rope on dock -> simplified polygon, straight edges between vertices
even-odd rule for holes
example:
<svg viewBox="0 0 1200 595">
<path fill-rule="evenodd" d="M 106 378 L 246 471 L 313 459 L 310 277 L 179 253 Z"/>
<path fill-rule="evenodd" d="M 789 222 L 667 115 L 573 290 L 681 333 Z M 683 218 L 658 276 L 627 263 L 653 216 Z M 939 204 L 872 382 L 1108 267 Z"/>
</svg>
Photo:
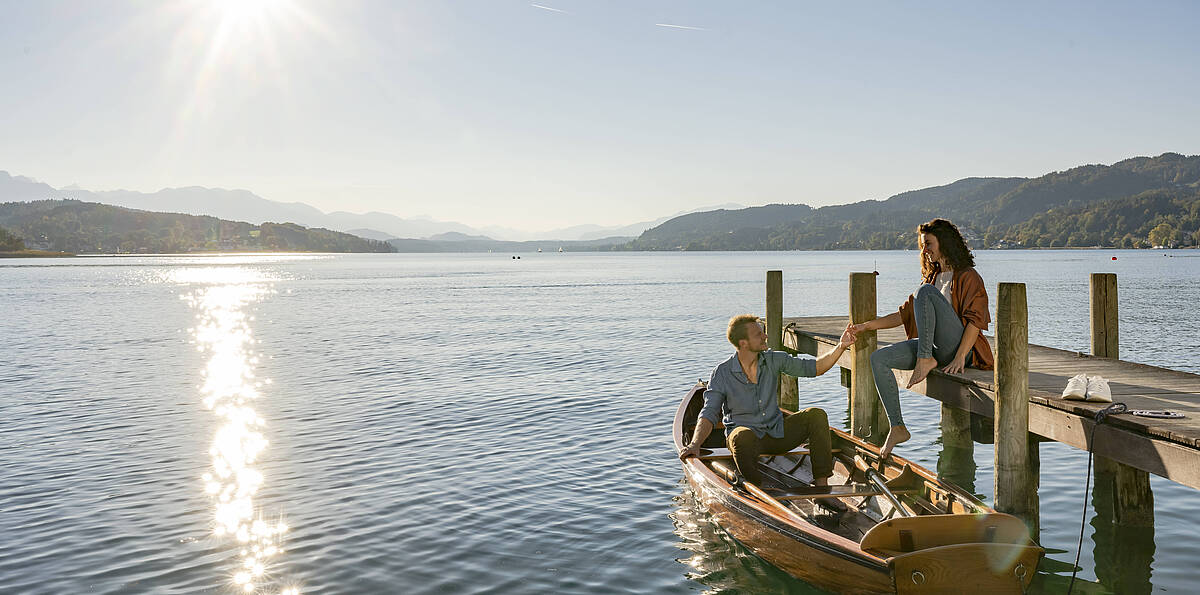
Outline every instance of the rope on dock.
<svg viewBox="0 0 1200 595">
<path fill-rule="evenodd" d="M 1082 510 L 1081 524 L 1077 546 L 1077 552 L 1073 567 L 1072 575 L 1067 594 L 1071 595 L 1079 567 L 1079 561 L 1081 553 L 1083 536 L 1086 524 L 1086 516 L 1088 508 L 1088 496 L 1090 492 L 1090 481 L 1092 473 L 1092 466 L 1094 455 L 1094 438 L 1096 429 L 1110 415 L 1120 414 L 1129 411 L 1125 403 L 1117 402 L 1097 411 L 1094 417 L 1095 423 L 1092 427 L 1088 442 L 1088 448 L 1089 456 L 1085 483 L 1084 500 Z"/>
</svg>

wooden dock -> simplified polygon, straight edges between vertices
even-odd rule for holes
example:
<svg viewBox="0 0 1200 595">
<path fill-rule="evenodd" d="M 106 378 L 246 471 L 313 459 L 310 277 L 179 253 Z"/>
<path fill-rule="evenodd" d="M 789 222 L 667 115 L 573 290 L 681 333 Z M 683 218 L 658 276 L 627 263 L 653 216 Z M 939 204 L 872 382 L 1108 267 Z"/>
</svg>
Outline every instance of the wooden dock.
<svg viewBox="0 0 1200 595">
<path fill-rule="evenodd" d="M 1200 375 L 1035 345 L 1029 345 L 1029 430 L 1045 439 L 1066 443 L 1200 490 Z M 990 418 L 994 417 L 996 388 L 993 372 L 968 368 L 961 374 L 951 375 L 936 371 L 910 390 L 941 401 L 952 407 Z M 1068 378 L 1080 373 L 1108 378 L 1114 402 L 1123 402 L 1132 410 L 1173 410 L 1186 416 L 1182 419 L 1158 419 L 1122 414 L 1109 417 L 1095 432 L 1095 444 L 1088 444 L 1095 414 L 1108 404 L 1065 400 L 1060 396 Z M 833 348 L 847 322 L 847 317 L 818 317 L 784 318 L 783 344 L 787 350 L 815 355 Z M 878 331 L 878 348 L 906 339 L 903 327 Z M 900 388 L 907 385 L 911 371 L 895 371 Z M 847 351 L 838 363 L 846 369 L 851 368 L 851 354 Z M 995 352 L 995 339 L 989 338 Z"/>
<path fill-rule="evenodd" d="M 995 371 L 968 370 L 952 376 L 936 370 L 911 390 L 942 402 L 942 440 L 969 447 L 973 440 L 994 444 L 995 509 L 1022 517 L 1036 536 L 1039 530 L 1038 490 L 1040 467 L 1039 442 L 1057 441 L 1096 454 L 1096 490 L 1105 493 L 1112 510 L 1096 511 L 1123 527 L 1153 527 L 1153 499 L 1148 472 L 1200 490 L 1200 375 L 1119 360 L 1118 346 L 1117 279 L 1112 273 L 1091 274 L 1091 354 L 1029 344 L 1027 303 L 1024 283 L 1000 283 L 995 294 L 995 337 L 989 337 L 996 360 Z M 766 326 L 771 348 L 815 355 L 833 348 L 847 322 L 861 323 L 877 317 L 874 273 L 850 273 L 848 316 L 783 318 L 782 271 L 767 271 Z M 851 433 L 880 445 L 889 428 L 874 385 L 869 359 L 874 350 L 906 339 L 902 327 L 863 333 L 839 361 L 844 385 L 848 387 Z M 1069 378 L 1081 373 L 1108 379 L 1114 402 L 1124 403 L 1129 410 L 1170 411 L 1184 414 L 1182 419 L 1144 417 L 1126 413 L 1110 415 L 1098 425 L 1094 418 L 1109 404 L 1068 400 L 1060 396 Z M 785 376 L 780 381 L 780 403 L 789 409 L 799 406 L 795 380 Z M 907 385 L 911 371 L 896 370 L 895 376 L 900 387 Z"/>
</svg>

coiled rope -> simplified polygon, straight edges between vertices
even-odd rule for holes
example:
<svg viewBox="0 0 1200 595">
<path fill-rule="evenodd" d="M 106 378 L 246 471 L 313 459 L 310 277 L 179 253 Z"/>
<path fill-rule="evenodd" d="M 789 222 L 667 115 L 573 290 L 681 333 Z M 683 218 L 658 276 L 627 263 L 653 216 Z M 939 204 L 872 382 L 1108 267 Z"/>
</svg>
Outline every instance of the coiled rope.
<svg viewBox="0 0 1200 595">
<path fill-rule="evenodd" d="M 1088 447 L 1089 454 L 1083 502 L 1081 523 L 1077 547 L 1077 552 L 1073 568 L 1073 572 L 1067 594 L 1071 595 L 1079 567 L 1079 561 L 1081 553 L 1083 536 L 1086 524 L 1086 517 L 1088 509 L 1088 496 L 1090 492 L 1090 483 L 1093 459 L 1094 437 L 1096 429 L 1109 415 L 1120 414 L 1128 411 L 1128 407 L 1124 403 L 1116 402 L 1096 412 L 1094 417 L 1095 423 L 1091 431 L 1088 442 Z"/>
</svg>

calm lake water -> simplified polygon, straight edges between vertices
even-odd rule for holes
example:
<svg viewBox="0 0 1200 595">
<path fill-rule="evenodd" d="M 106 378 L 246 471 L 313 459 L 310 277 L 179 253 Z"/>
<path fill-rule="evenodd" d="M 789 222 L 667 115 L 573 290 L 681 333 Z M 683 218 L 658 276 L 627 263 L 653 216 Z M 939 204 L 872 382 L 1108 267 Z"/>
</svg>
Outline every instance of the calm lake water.
<svg viewBox="0 0 1200 595">
<path fill-rule="evenodd" d="M 786 315 L 845 315 L 849 272 L 878 270 L 879 312 L 889 313 L 917 284 L 917 252 L 571 253 L 439 255 L 302 255 L 92 258 L 0 261 L 0 470 L 0 593 L 375 593 L 560 593 L 813 592 L 750 554 L 694 506 L 668 432 L 675 408 L 688 389 L 732 351 L 722 334 L 730 314 L 763 311 L 765 270 L 784 270 Z M 1200 251 L 1095 251 L 978 252 L 976 259 L 994 300 L 997 281 L 1027 282 L 1032 342 L 1073 350 L 1088 350 L 1088 273 L 1116 272 L 1119 279 L 1121 354 L 1126 359 L 1200 373 Z M 1192 527 L 1198 492 L 1152 476 L 1157 511 L 1154 531 L 1116 536 L 1089 512 L 1081 562 L 1085 592 L 1194 592 L 1200 548 Z M 1038 581 L 1043 593 L 1065 590 L 1083 510 L 1086 453 L 1048 442 L 1041 449 L 1042 542 L 1056 562 Z M 907 392 L 903 406 L 915 439 L 898 450 L 932 469 L 939 463 L 938 403 Z M 846 398 L 835 371 L 801 383 L 801 403 L 824 406 L 835 420 L 846 418 Z M 975 445 L 974 489 L 991 501 L 991 445 Z M 1113 554 L 1113 542 L 1139 542 L 1133 554 Z"/>
</svg>

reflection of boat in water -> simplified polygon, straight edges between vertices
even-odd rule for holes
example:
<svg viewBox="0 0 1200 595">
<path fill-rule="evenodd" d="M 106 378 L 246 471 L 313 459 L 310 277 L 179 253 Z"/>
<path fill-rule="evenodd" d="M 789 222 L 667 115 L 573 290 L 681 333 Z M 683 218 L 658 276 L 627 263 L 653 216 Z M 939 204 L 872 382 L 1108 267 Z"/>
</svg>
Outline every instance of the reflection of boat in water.
<svg viewBox="0 0 1200 595">
<path fill-rule="evenodd" d="M 991 510 L 969 493 L 937 478 L 936 474 L 894 455 L 880 467 L 876 447 L 832 427 L 835 471 L 828 487 L 811 486 L 811 462 L 805 451 L 763 457 L 759 463 L 765 479 L 760 487 L 741 481 L 720 432 L 712 433 L 701 456 L 683 461 L 684 472 L 695 494 L 722 528 L 762 558 L 795 577 L 822 588 L 844 593 L 973 593 L 1022 593 L 1029 585 L 1044 551 L 1031 540 L 1025 524 L 1015 517 Z M 698 384 L 681 403 L 674 418 L 673 435 L 677 450 L 690 439 L 703 401 L 704 384 Z M 821 501 L 840 502 L 845 511 L 836 517 L 829 514 Z"/>
</svg>

